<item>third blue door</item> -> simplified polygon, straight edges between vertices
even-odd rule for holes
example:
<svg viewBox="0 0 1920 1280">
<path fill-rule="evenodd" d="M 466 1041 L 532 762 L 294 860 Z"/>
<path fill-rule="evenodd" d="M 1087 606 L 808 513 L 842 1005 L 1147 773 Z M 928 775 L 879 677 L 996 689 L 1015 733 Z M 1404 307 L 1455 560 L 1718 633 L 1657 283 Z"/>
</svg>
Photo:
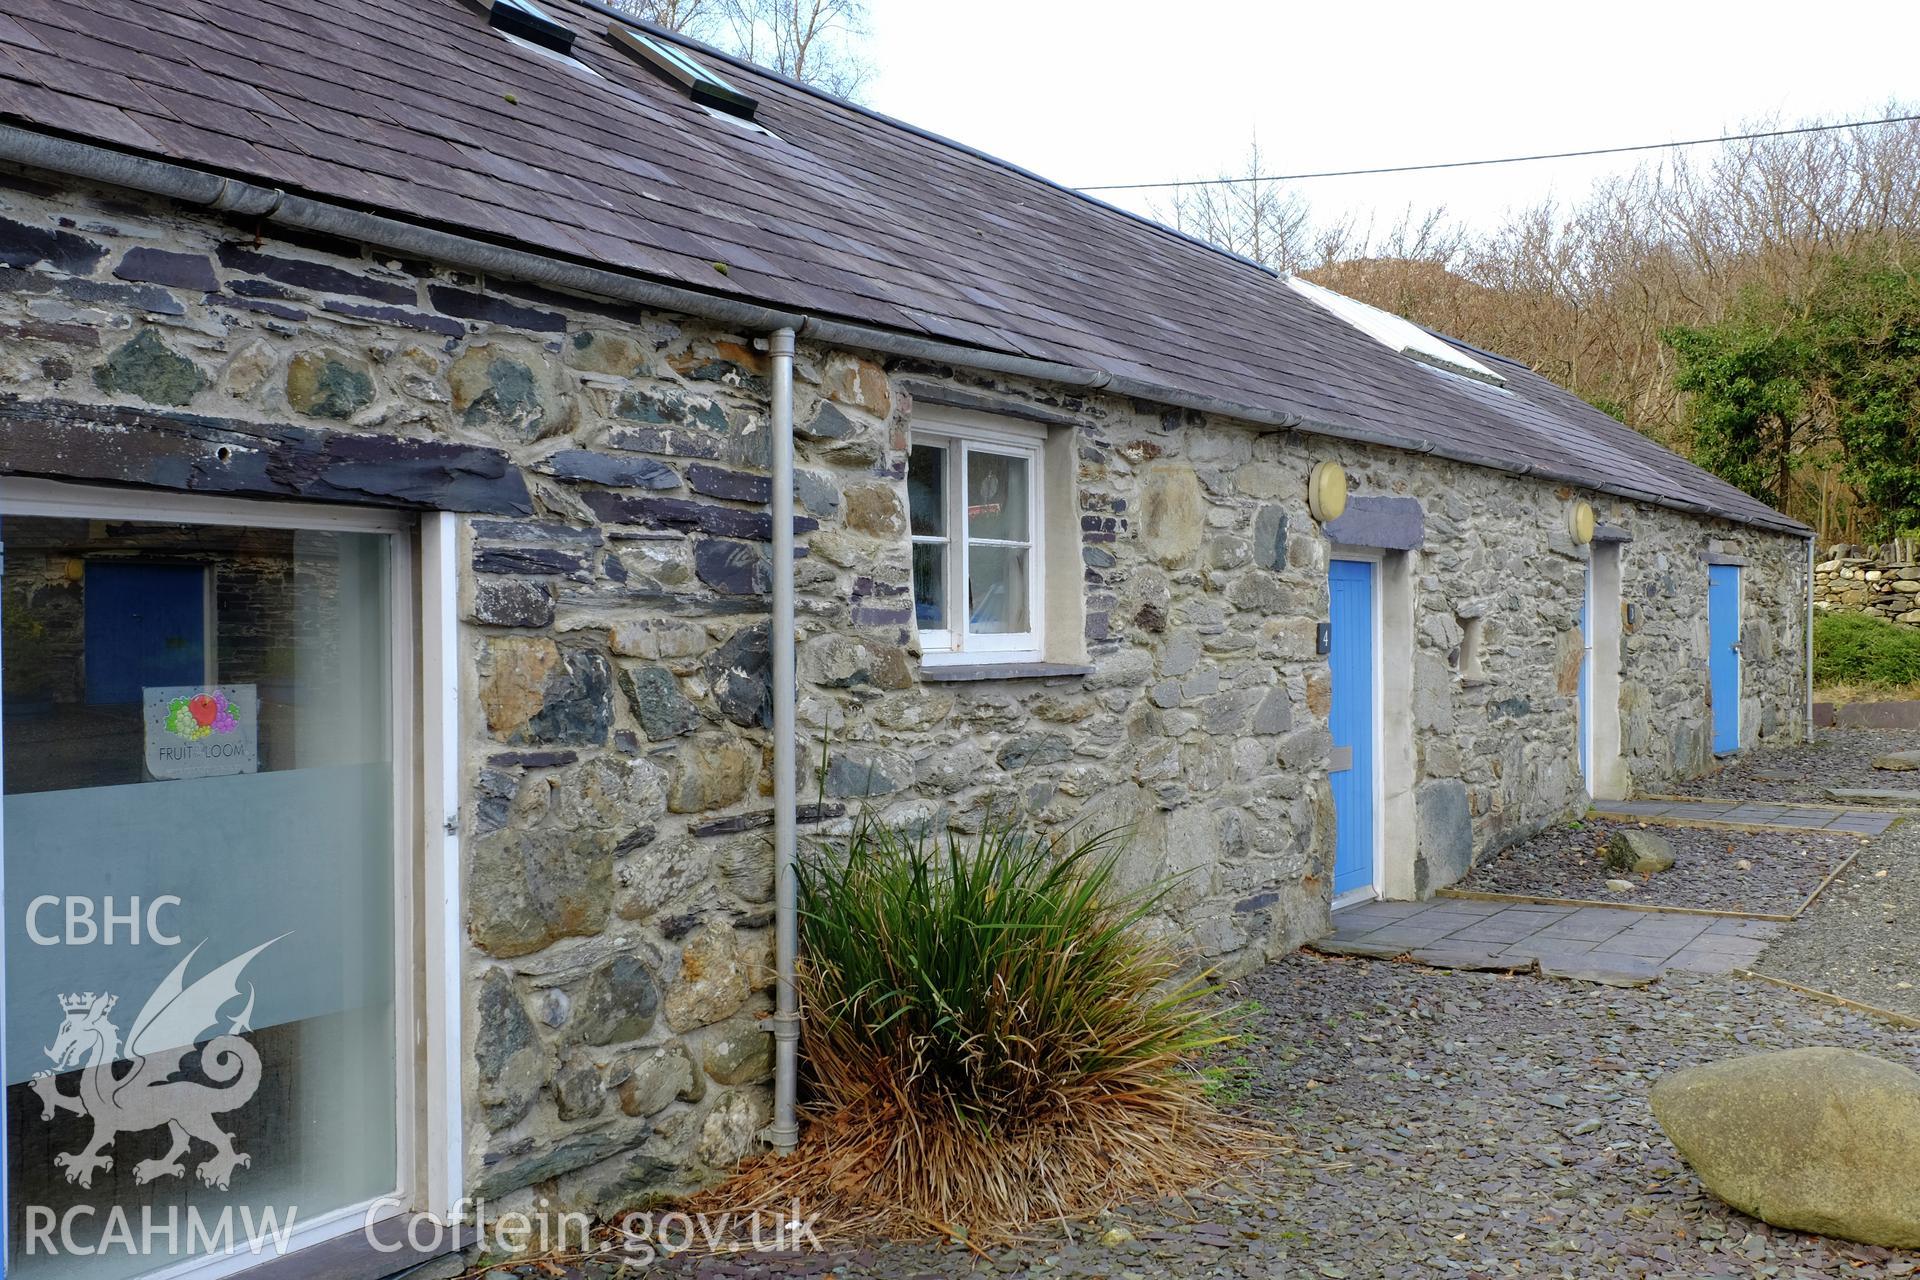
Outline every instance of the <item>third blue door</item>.
<svg viewBox="0 0 1920 1280">
<path fill-rule="evenodd" d="M 1709 564 L 1709 668 L 1714 754 L 1726 754 L 1738 751 L 1740 744 L 1739 706 L 1740 692 L 1740 569 L 1737 565 Z"/>
<path fill-rule="evenodd" d="M 1329 774 L 1336 819 L 1335 899 L 1374 889 L 1376 824 L 1374 774 L 1375 766 L 1375 627 L 1376 565 L 1371 561 L 1333 560 L 1329 569 L 1331 706 L 1328 720 L 1334 749 Z"/>
</svg>

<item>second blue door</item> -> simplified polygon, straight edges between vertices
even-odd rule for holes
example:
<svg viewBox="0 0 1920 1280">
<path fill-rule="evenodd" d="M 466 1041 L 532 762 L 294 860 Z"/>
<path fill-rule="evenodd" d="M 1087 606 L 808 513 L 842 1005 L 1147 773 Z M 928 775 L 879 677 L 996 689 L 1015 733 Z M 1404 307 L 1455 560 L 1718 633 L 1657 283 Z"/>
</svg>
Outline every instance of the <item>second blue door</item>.
<svg viewBox="0 0 1920 1280">
<path fill-rule="evenodd" d="M 1336 818 L 1335 897 L 1342 897 L 1374 887 L 1375 844 L 1374 745 L 1375 702 L 1374 607 L 1376 566 L 1370 561 L 1333 560 L 1329 568 L 1331 702 L 1329 724 L 1333 745 L 1330 779 Z"/>
<path fill-rule="evenodd" d="M 1726 754 L 1738 751 L 1740 744 L 1739 706 L 1740 690 L 1740 570 L 1737 565 L 1709 565 L 1709 668 L 1714 754 Z"/>
</svg>

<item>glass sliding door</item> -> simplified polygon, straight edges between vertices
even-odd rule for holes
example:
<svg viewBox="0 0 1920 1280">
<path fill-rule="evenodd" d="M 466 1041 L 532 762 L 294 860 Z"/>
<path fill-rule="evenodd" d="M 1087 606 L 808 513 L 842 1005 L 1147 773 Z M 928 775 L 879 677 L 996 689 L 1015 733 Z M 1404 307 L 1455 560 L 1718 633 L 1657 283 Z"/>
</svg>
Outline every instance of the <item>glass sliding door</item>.
<svg viewBox="0 0 1920 1280">
<path fill-rule="evenodd" d="M 303 1229 L 395 1191 L 399 1181 L 399 1020 L 403 1012 L 395 964 L 402 926 L 396 746 L 407 655 L 396 652 L 394 606 L 402 543 L 392 532 L 247 524 L 119 517 L 125 501 L 94 511 L 0 501 L 0 741 L 4 748 L 6 1276 L 22 1279 L 140 1277 Z"/>
</svg>

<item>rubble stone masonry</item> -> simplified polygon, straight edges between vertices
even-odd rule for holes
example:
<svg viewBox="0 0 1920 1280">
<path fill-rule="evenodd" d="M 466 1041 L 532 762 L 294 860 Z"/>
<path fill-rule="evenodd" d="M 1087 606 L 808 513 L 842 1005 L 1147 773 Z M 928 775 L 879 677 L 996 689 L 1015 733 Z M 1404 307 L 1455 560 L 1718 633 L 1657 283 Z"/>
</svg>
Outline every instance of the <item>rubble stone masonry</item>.
<svg viewBox="0 0 1920 1280">
<path fill-rule="evenodd" d="M 463 516 L 461 620 L 469 1173 L 473 1188 L 503 1206 L 535 1189 L 565 1204 L 608 1206 L 712 1176 L 754 1147 L 768 1111 L 772 912 L 767 368 L 749 334 L 436 267 L 13 175 L 0 190 L 0 390 L 24 403 L 49 399 L 496 450 L 524 477 L 532 513 Z M 803 841 L 835 833 L 860 809 L 934 831 L 975 831 L 991 812 L 1018 812 L 1045 829 L 1128 827 L 1128 882 L 1175 881 L 1155 922 L 1217 971 L 1241 973 L 1326 928 L 1333 844 L 1326 660 L 1315 651 L 1331 546 L 1304 502 L 1313 462 L 1341 461 L 1358 496 L 1409 496 L 1422 506 L 1424 548 L 1411 553 L 1415 624 L 1410 663 L 1417 812 L 1429 889 L 1460 869 L 1440 845 L 1483 855 L 1583 808 L 1576 740 L 1581 601 L 1588 552 L 1566 536 L 1564 506 L 1581 495 L 1623 531 L 1621 652 L 1621 736 L 1627 769 L 1642 790 L 1707 768 L 1706 556 L 1746 560 L 1744 730 L 1751 741 L 1800 733 L 1806 549 L 1800 539 L 1411 455 L 802 344 L 797 362 L 799 707 Z M 1050 655 L 1091 668 L 1082 675 L 962 682 L 924 680 L 914 643 L 903 475 L 920 397 L 989 399 L 1045 420 L 1072 468 L 1072 511 L 1048 530 L 1077 544 L 1082 580 L 1062 583 L 1079 634 L 1049 636 Z"/>
</svg>

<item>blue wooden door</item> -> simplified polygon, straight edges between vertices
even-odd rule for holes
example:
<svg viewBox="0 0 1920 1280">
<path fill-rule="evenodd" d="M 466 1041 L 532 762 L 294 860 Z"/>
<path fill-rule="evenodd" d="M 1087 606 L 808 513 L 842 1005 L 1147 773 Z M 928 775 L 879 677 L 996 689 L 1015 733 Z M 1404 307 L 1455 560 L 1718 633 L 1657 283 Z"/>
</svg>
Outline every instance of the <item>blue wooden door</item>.
<svg viewBox="0 0 1920 1280">
<path fill-rule="evenodd" d="M 1375 666 L 1374 643 L 1375 564 L 1365 561 L 1333 560 L 1329 568 L 1331 708 L 1329 717 L 1334 756 L 1330 778 L 1336 817 L 1335 897 L 1340 897 L 1373 887 L 1375 856 Z"/>
<path fill-rule="evenodd" d="M 1723 755 L 1737 751 L 1740 745 L 1739 705 L 1740 693 L 1740 570 L 1737 565 L 1709 565 L 1709 669 L 1714 753 Z"/>
<path fill-rule="evenodd" d="M 205 570 L 198 566 L 91 561 L 86 566 L 84 589 L 84 630 L 86 702 L 93 704 L 140 703 L 143 687 L 194 685 L 205 679 Z"/>
</svg>

